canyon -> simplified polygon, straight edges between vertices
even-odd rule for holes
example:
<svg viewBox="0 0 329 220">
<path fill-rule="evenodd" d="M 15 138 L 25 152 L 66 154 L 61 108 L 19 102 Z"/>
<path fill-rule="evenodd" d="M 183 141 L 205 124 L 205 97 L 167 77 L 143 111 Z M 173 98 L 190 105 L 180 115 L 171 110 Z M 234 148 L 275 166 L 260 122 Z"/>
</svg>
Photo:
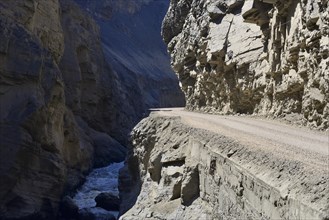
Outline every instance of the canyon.
<svg viewBox="0 0 329 220">
<path fill-rule="evenodd" d="M 114 162 L 124 161 L 127 150 L 127 136 L 133 127 L 147 112 L 149 107 L 184 106 L 184 97 L 179 88 L 177 77 L 170 68 L 169 60 L 160 33 L 161 23 L 169 2 L 158 5 L 151 1 L 129 2 L 134 10 L 111 3 L 119 1 L 101 1 L 41 0 L 0 0 L 0 7 L 0 135 L 0 219 L 53 219 L 57 217 L 62 197 L 71 193 L 85 181 L 85 177 L 93 168 L 102 167 Z M 134 41 L 132 35 L 126 31 L 138 25 L 141 29 L 142 21 L 149 20 L 152 42 L 142 37 L 145 32 L 139 31 L 139 39 Z M 108 4 L 112 5 L 112 17 L 100 17 L 88 11 L 91 6 L 95 7 L 94 12 L 102 11 L 109 12 Z M 141 14 L 149 16 L 142 20 Z M 140 50 L 148 47 L 155 50 Z M 130 16 L 129 20 L 122 19 Z"/>
<path fill-rule="evenodd" d="M 121 172 L 121 198 L 128 203 L 121 206 L 122 220 L 149 219 L 329 219 L 328 175 L 329 171 L 329 95 L 329 49 L 329 9 L 327 0 L 312 1 L 251 0 L 172 0 L 162 25 L 162 36 L 168 47 L 172 67 L 177 74 L 186 99 L 186 109 L 197 113 L 173 109 L 155 109 L 148 118 L 142 120 L 132 131 L 132 147 L 126 160 L 127 165 Z"/>
<path fill-rule="evenodd" d="M 81 0 L 0 0 L 0 220 L 77 219 L 120 219 L 124 220 L 151 219 L 306 219 L 329 220 L 329 0 Z"/>
</svg>

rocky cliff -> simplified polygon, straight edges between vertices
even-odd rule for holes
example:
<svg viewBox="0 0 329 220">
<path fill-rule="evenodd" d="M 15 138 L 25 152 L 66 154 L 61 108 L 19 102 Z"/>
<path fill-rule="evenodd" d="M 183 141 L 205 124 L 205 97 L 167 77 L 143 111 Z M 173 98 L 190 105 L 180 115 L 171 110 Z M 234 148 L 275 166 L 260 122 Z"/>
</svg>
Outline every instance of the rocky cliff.
<svg viewBox="0 0 329 220">
<path fill-rule="evenodd" d="M 329 59 L 328 55 L 329 35 L 329 4 L 327 0 L 286 1 L 280 0 L 172 0 L 162 27 L 162 33 L 164 40 L 168 45 L 172 66 L 177 73 L 187 101 L 187 109 L 228 114 L 234 113 L 266 115 L 278 117 L 286 117 L 320 129 L 328 129 L 329 125 Z"/>
<path fill-rule="evenodd" d="M 169 5 L 169 1 L 145 0 L 114 0 L 90 1 L 78 0 L 79 4 L 89 13 L 95 18 L 100 27 L 101 39 L 106 59 L 116 73 L 122 85 L 128 87 L 123 89 L 124 91 L 134 91 L 134 95 L 128 92 L 126 92 L 127 99 L 133 101 L 137 99 L 140 103 L 134 106 L 141 106 L 143 109 L 151 107 L 159 107 L 184 106 L 184 96 L 179 87 L 176 76 L 170 66 L 170 60 L 161 36 L 161 24 Z"/>
<path fill-rule="evenodd" d="M 245 219 L 321 219 L 325 220 L 329 218 L 329 199 L 327 167 L 328 155 L 303 154 L 302 150 L 297 151 L 291 148 L 284 152 L 280 150 L 271 148 L 271 144 L 250 145 L 215 132 L 218 128 L 214 127 L 214 132 L 193 127 L 180 117 L 170 117 L 154 113 L 147 118 L 142 120 L 135 128 L 132 134 L 132 142 L 134 146 L 128 157 L 125 169 L 121 171 L 121 195 L 124 202 L 131 202 L 132 208 L 123 203 L 121 210 L 123 214 L 120 219 L 124 220 L 151 219 Z"/>
<path fill-rule="evenodd" d="M 64 194 L 73 190 L 83 181 L 85 175 L 93 167 L 98 167 L 123 160 L 127 150 L 118 141 L 125 143 L 126 135 L 143 114 L 155 101 L 148 105 L 144 104 L 144 87 L 140 86 L 139 80 L 132 71 L 122 71 L 113 67 L 103 41 L 100 26 L 80 5 L 71 0 L 16 0 L 12 1 L 0 1 L 0 131 L 0 219 L 53 219 L 57 214 L 60 200 Z M 173 93 L 179 93 L 177 81 L 171 76 L 170 81 L 177 85 L 171 88 Z M 153 87 L 160 94 L 154 98 L 161 99 L 161 93 Z M 176 104 L 182 100 L 176 99 Z M 117 44 L 124 44 L 123 40 Z"/>
</svg>

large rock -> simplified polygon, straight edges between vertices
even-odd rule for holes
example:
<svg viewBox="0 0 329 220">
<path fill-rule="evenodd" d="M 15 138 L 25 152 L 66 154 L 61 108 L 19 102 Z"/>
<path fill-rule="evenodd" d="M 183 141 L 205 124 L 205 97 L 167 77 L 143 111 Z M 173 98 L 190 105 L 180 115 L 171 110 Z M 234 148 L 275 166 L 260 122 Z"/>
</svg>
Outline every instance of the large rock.
<svg viewBox="0 0 329 220">
<path fill-rule="evenodd" d="M 265 0 L 267 1 L 253 0 L 240 1 L 236 0 L 225 1 L 203 0 L 172 0 L 162 27 L 163 40 L 167 43 L 172 62 L 172 66 L 178 75 L 186 98 L 188 109 L 228 114 L 233 113 L 267 115 L 277 117 L 289 117 L 299 115 L 295 120 L 300 119 L 301 123 L 321 129 L 329 129 L 329 106 L 328 47 L 329 35 L 328 2 L 311 0 L 301 1 Z"/>
<path fill-rule="evenodd" d="M 106 210 L 111 211 L 118 211 L 119 209 L 120 203 L 120 199 L 116 196 L 115 196 L 110 193 L 102 193 L 98 195 L 97 195 L 95 199 L 96 203 L 96 207 L 100 207 Z"/>
<path fill-rule="evenodd" d="M 181 194 L 182 204 L 188 206 L 192 204 L 194 200 L 198 198 L 200 196 L 199 181 L 200 183 L 199 177 L 199 173 L 198 166 L 193 166 L 185 168 L 187 169 L 184 173 L 181 186 Z"/>
</svg>

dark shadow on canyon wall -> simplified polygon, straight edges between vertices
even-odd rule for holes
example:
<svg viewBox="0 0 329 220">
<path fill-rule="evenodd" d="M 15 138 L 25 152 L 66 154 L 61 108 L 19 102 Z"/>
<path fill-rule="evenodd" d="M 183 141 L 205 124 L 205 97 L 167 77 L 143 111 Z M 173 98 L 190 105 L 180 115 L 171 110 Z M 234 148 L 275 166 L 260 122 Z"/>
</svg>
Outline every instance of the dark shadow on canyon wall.
<svg viewBox="0 0 329 220">
<path fill-rule="evenodd" d="M 177 78 L 170 68 L 169 59 L 161 39 L 160 32 L 161 21 L 168 6 L 166 2 L 151 1 L 143 2 L 131 1 L 131 7 L 113 4 L 121 1 L 75 1 L 71 0 L 49 1 L 31 0 L 27 1 L 1 1 L 0 7 L 0 94 L 0 219 L 52 219 L 57 213 L 60 199 L 82 183 L 86 174 L 94 167 L 104 166 L 109 163 L 124 159 L 126 152 L 127 136 L 140 119 L 146 116 L 148 108 L 155 107 L 184 106 L 184 97 L 179 88 Z"/>
</svg>

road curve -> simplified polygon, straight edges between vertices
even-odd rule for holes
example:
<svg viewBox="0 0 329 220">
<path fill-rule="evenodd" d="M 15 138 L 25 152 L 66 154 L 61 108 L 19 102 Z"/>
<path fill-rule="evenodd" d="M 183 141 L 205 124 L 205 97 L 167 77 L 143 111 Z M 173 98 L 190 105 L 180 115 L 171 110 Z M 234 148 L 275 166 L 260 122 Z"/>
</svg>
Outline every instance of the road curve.
<svg viewBox="0 0 329 220">
<path fill-rule="evenodd" d="M 313 158 L 309 163 L 317 163 L 329 171 L 329 133 L 327 132 L 313 131 L 306 128 L 302 128 L 271 120 L 257 118 L 253 118 L 246 116 L 226 116 L 200 113 L 187 111 L 181 108 L 169 108 L 165 109 L 150 109 L 154 114 L 158 114 L 164 116 L 179 116 L 182 122 L 192 127 L 211 131 L 231 138 L 245 145 L 252 147 L 257 147 L 261 149 L 285 156 L 296 157 L 303 161 Z"/>
</svg>

